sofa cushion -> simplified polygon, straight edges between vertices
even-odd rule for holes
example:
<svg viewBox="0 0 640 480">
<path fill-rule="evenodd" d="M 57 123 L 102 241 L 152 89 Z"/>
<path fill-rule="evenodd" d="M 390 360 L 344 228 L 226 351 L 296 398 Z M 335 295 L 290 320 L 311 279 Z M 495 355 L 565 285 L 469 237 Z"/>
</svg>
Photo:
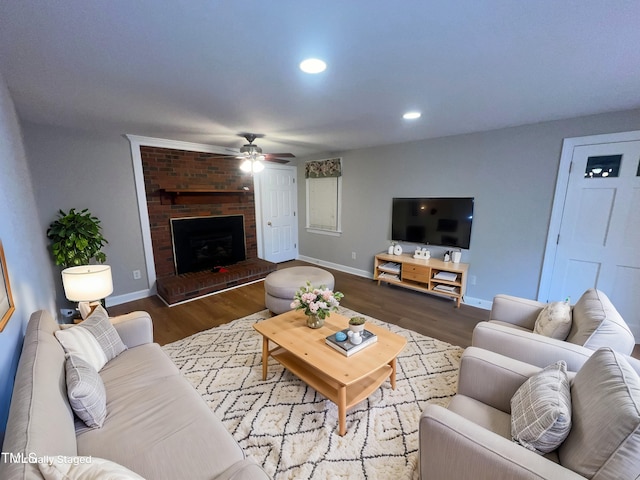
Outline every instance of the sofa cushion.
<svg viewBox="0 0 640 480">
<path fill-rule="evenodd" d="M 511 433 L 514 441 L 528 449 L 540 454 L 544 454 L 553 451 L 565 440 L 571 428 L 571 402 L 569 381 L 567 377 L 566 365 L 565 361 L 559 361 L 545 368 L 525 381 L 511 399 Z"/>
<path fill-rule="evenodd" d="M 89 364 L 81 358 L 74 355 L 69 355 L 65 361 L 67 392 L 70 404 L 75 413 L 87 426 L 96 428 L 102 427 L 107 413 L 106 404 L 106 394 L 103 382 L 97 371 Z"/>
<path fill-rule="evenodd" d="M 560 340 L 565 340 L 570 331 L 572 322 L 571 309 L 569 302 L 551 302 L 545 306 L 538 316 L 534 326 L 534 333 Z"/>
<path fill-rule="evenodd" d="M 499 435 L 511 441 L 510 428 L 510 415 L 500 410 L 468 396 L 457 394 L 452 398 L 447 407 L 451 411 L 490 431 Z"/>
<path fill-rule="evenodd" d="M 56 456 L 51 458 L 46 462 L 42 462 L 38 464 L 39 470 L 45 480 L 144 480 L 143 478 L 126 468 L 118 464 L 108 460 L 95 457 L 72 457 Z"/>
<path fill-rule="evenodd" d="M 589 348 L 594 351 L 601 347 L 610 347 L 619 352 L 630 355 L 635 345 L 635 339 L 629 328 L 606 295 L 601 291 L 594 289 L 590 289 L 585 292 L 574 306 L 572 314 L 572 326 L 566 341 Z"/>
<path fill-rule="evenodd" d="M 573 427 L 568 437 L 559 449 L 559 458 L 562 465 L 584 476 L 595 480 L 637 478 L 640 470 L 639 464 L 640 446 L 640 378 L 622 355 L 616 353 L 610 348 L 602 348 L 595 352 L 587 361 L 574 378 L 571 389 L 573 416 Z"/>
<path fill-rule="evenodd" d="M 107 312 L 99 305 L 88 318 L 73 328 L 55 331 L 56 338 L 63 346 L 66 352 L 80 357 L 92 366 L 96 371 L 100 371 L 105 364 L 127 349 L 109 319 Z"/>
<path fill-rule="evenodd" d="M 126 351 L 108 363 L 100 372 L 107 394 L 108 417 L 101 429 L 84 429 L 78 432 L 78 455 L 91 455 L 112 460 L 147 478 L 187 478 L 195 480 L 210 480 L 215 478 L 232 464 L 245 458 L 243 452 L 219 419 L 213 413 L 206 403 L 157 344 L 145 344 Z M 175 452 L 186 452 L 189 462 L 177 461 Z"/>
</svg>

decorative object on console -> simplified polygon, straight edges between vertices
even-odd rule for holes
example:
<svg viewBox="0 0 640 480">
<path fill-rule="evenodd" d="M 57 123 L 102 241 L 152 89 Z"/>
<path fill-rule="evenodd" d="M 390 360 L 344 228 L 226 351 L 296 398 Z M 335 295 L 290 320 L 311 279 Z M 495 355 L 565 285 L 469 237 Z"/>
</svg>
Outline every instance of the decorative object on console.
<svg viewBox="0 0 640 480">
<path fill-rule="evenodd" d="M 451 259 L 453 263 L 459 263 L 461 259 L 461 251 L 452 251 L 451 254 Z"/>
<path fill-rule="evenodd" d="M 6 264 L 2 243 L 0 241 L 0 332 L 3 330 L 9 319 L 15 310 L 15 306 L 13 301 Z"/>
<path fill-rule="evenodd" d="M 307 325 L 311 328 L 321 328 L 324 324 L 324 319 L 329 316 L 331 311 L 337 311 L 340 300 L 345 296 L 340 292 L 334 292 L 323 285 L 318 288 L 313 287 L 308 280 L 305 287 L 303 286 L 295 293 L 291 308 L 297 310 L 303 310 L 307 317 Z"/>
<path fill-rule="evenodd" d="M 393 250 L 394 255 L 401 255 L 403 251 L 402 247 L 400 244 L 396 244 L 394 247 L 394 252 Z"/>
<path fill-rule="evenodd" d="M 429 250 L 425 247 L 424 246 L 421 250 L 420 247 L 417 247 L 414 253 L 413 258 L 418 259 L 422 259 L 427 260 L 429 259 L 431 255 Z"/>
<path fill-rule="evenodd" d="M 113 292 L 113 285 L 111 273 L 111 267 L 108 265 L 84 265 L 66 268 L 62 272 L 62 279 L 66 298 L 71 301 L 79 302 L 78 307 L 83 319 L 90 315 L 94 308 Z"/>
</svg>

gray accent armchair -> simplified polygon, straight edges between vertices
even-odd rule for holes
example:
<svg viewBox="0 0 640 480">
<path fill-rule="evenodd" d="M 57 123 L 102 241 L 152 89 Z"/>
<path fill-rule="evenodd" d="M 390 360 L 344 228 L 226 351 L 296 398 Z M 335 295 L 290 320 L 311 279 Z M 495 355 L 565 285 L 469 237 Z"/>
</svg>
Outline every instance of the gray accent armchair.
<svg viewBox="0 0 640 480">
<path fill-rule="evenodd" d="M 606 346 L 627 356 L 631 354 L 635 345 L 634 336 L 607 296 L 599 290 L 589 288 L 572 308 L 572 326 L 566 340 L 558 340 L 534 333 L 533 329 L 537 318 L 545 304 L 537 301 L 503 294 L 495 295 L 489 321 L 477 324 L 473 332 L 472 345 L 488 350 L 540 367 L 544 367 L 559 360 L 565 360 L 569 371 L 578 371 L 589 357 L 599 348 Z M 640 373 L 640 361 L 627 357 L 635 370 Z"/>
<path fill-rule="evenodd" d="M 585 363 L 583 372 L 568 372 L 571 387 L 572 425 L 569 435 L 556 450 L 541 456 L 511 440 L 511 399 L 520 386 L 530 377 L 543 369 L 475 347 L 469 347 L 462 356 L 457 391 L 447 408 L 431 404 L 427 405 L 419 421 L 419 472 L 421 480 L 466 480 L 560 479 L 573 480 L 588 478 L 595 480 L 609 480 L 625 478 L 638 478 L 640 474 L 640 460 L 638 453 L 640 446 L 640 378 L 624 360 L 623 356 L 608 348 L 602 348 Z"/>
</svg>

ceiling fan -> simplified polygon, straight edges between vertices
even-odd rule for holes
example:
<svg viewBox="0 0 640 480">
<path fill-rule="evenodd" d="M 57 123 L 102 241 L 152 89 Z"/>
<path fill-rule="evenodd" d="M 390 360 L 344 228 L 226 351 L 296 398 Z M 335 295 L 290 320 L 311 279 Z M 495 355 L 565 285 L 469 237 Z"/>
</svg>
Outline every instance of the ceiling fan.
<svg viewBox="0 0 640 480">
<path fill-rule="evenodd" d="M 252 142 L 257 138 L 261 138 L 262 135 L 246 133 L 244 134 L 239 134 L 249 142 L 240 148 L 240 155 L 236 158 L 245 159 L 240 168 L 244 171 L 256 173 L 264 169 L 263 161 L 285 164 L 290 161 L 285 158 L 296 158 L 292 153 L 281 153 L 263 154 L 262 149 Z"/>
</svg>

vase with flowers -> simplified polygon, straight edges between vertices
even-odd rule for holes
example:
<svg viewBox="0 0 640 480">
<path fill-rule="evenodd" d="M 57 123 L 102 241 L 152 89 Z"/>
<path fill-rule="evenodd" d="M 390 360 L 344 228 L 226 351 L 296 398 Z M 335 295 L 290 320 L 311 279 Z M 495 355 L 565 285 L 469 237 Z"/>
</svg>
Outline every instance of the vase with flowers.
<svg viewBox="0 0 640 480">
<path fill-rule="evenodd" d="M 336 311 L 340 301 L 344 296 L 341 292 L 334 292 L 323 285 L 317 288 L 312 286 L 308 281 L 305 286 L 303 286 L 295 293 L 291 308 L 297 310 L 303 310 L 307 317 L 307 326 L 311 328 L 319 328 L 323 326 L 326 317 L 329 316 L 331 311 Z"/>
</svg>

